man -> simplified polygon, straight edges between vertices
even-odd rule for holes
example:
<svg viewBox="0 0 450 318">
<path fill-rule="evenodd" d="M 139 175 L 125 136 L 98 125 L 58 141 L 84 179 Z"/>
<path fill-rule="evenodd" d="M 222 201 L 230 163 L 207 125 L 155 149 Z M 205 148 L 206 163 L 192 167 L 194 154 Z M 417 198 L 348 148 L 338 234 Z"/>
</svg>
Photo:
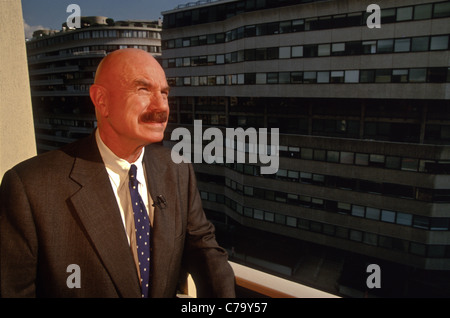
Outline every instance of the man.
<svg viewBox="0 0 450 318">
<path fill-rule="evenodd" d="M 164 72 L 156 60 L 149 53 L 136 49 L 122 49 L 109 54 L 99 65 L 90 93 L 96 112 L 98 128 L 90 137 L 78 141 L 59 150 L 46 153 L 21 163 L 6 173 L 1 184 L 0 235 L 0 296 L 8 297 L 175 297 L 180 273 L 190 272 L 193 276 L 199 297 L 234 297 L 234 276 L 224 250 L 217 245 L 212 224 L 206 220 L 201 204 L 192 167 L 186 164 L 174 165 L 168 149 L 156 144 L 162 140 L 169 113 L 168 97 L 169 89 Z"/>
</svg>

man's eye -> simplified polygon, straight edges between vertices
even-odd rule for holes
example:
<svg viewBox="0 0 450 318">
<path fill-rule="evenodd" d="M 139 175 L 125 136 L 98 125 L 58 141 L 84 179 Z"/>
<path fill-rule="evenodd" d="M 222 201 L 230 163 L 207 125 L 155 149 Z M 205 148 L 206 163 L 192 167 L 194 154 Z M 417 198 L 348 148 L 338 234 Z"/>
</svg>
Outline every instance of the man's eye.
<svg viewBox="0 0 450 318">
<path fill-rule="evenodd" d="M 142 91 L 148 91 L 148 88 L 144 87 L 141 87 L 137 90 Z"/>
</svg>

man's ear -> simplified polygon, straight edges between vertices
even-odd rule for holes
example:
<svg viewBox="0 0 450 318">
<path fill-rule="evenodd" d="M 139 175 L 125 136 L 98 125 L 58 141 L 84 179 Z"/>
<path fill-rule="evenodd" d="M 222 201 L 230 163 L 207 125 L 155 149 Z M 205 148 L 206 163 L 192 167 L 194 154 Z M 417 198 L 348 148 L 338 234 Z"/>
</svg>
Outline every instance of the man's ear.
<svg viewBox="0 0 450 318">
<path fill-rule="evenodd" d="M 102 86 L 96 84 L 92 84 L 90 88 L 90 96 L 93 103 L 95 107 L 97 112 L 103 117 L 108 117 L 109 110 L 108 105 L 109 93 L 107 89 Z"/>
</svg>

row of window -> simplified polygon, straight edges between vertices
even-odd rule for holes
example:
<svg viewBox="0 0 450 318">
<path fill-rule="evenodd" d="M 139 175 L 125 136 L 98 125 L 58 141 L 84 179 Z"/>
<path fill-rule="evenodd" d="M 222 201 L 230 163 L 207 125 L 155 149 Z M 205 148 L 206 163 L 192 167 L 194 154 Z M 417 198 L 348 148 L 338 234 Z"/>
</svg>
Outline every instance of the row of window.
<svg viewBox="0 0 450 318">
<path fill-rule="evenodd" d="M 106 28 L 102 30 L 88 30 L 76 32 L 77 31 L 66 32 L 60 36 L 58 35 L 52 36 L 34 41 L 27 42 L 27 49 L 34 49 L 51 46 L 58 45 L 63 43 L 67 43 L 72 41 L 76 41 L 88 39 L 109 38 L 135 38 L 152 39 L 161 40 L 161 32 L 156 31 L 136 30 L 117 30 Z"/>
<path fill-rule="evenodd" d="M 344 70 L 322 71 L 265 72 L 257 73 L 230 74 L 224 75 L 176 77 L 168 77 L 168 84 L 173 87 L 192 86 L 211 86 L 234 85 L 259 85 L 282 84 L 338 84 L 345 83 L 349 84 L 362 83 L 441 83 L 450 82 L 450 67 L 435 67 L 431 68 L 391 69 Z"/>
<path fill-rule="evenodd" d="M 192 105 L 193 99 L 182 97 L 173 97 L 170 102 L 172 108 L 170 122 L 176 124 L 191 125 L 194 119 L 199 120 L 205 125 L 228 127 L 235 127 L 278 128 L 281 134 L 310 135 L 343 138 L 364 139 L 397 142 L 436 144 L 450 144 L 450 123 L 446 123 L 450 117 L 450 109 L 443 100 L 405 100 L 401 101 L 381 99 L 366 100 L 336 99 L 332 100 L 291 98 L 242 98 L 234 97 L 226 98 L 222 97 L 217 99 L 212 98 L 196 97 L 196 102 Z M 449 168 L 443 169 L 429 165 L 428 172 L 433 173 L 449 173 Z M 401 118 L 403 121 L 391 121 L 387 118 L 394 119 Z M 229 99 L 228 108 L 222 101 Z M 442 124 L 430 122 L 434 120 L 441 120 Z M 427 109 L 420 105 L 427 103 Z M 425 125 L 421 125 L 422 120 L 426 120 Z"/>
<path fill-rule="evenodd" d="M 354 152 L 307 148 L 302 148 L 295 146 L 280 146 L 279 155 L 285 157 L 334 163 L 362 166 L 367 166 L 381 168 L 415 172 L 436 173 L 445 173 L 445 171 L 439 171 L 438 165 L 443 165 L 450 164 L 450 161 L 440 161 L 419 159 L 417 158 L 393 156 L 378 154 L 358 153 Z"/>
<path fill-rule="evenodd" d="M 258 61 L 280 59 L 335 56 L 346 56 L 366 54 L 400 53 L 432 51 L 445 50 L 449 50 L 449 35 L 438 35 L 436 36 L 427 36 L 407 38 L 375 40 L 359 41 L 336 43 L 317 44 L 251 49 L 242 50 L 226 54 L 210 55 L 190 57 L 182 57 L 170 59 L 164 59 L 162 63 L 164 68 L 184 67 L 207 66 L 228 64 L 252 61 Z"/>
<path fill-rule="evenodd" d="M 41 54 L 29 55 L 27 59 L 31 62 L 36 61 L 50 57 L 66 57 L 75 55 L 79 55 L 93 53 L 110 53 L 114 51 L 119 49 L 130 48 L 137 48 L 146 51 L 150 53 L 161 53 L 161 47 L 152 45 L 94 45 L 92 46 L 85 46 L 75 47 L 58 51 L 48 52 Z M 92 64 L 92 66 L 98 66 L 99 61 L 95 60 L 95 63 Z M 46 68 L 46 65 L 42 63 L 42 68 Z M 34 69 L 37 67 L 34 65 L 30 66 Z"/>
<path fill-rule="evenodd" d="M 376 208 L 357 205 L 349 203 L 330 200 L 292 193 L 288 193 L 242 185 L 233 180 L 226 178 L 225 185 L 240 194 L 246 196 L 257 198 L 262 200 L 266 200 L 314 209 L 369 219 L 379 221 L 401 225 L 422 229 L 434 231 L 446 231 L 450 230 L 450 218 L 435 218 L 415 215 L 408 213 Z"/>
<path fill-rule="evenodd" d="M 377 182 L 360 179 L 340 177 L 331 175 L 327 175 L 286 169 L 279 169 L 277 173 L 273 175 L 261 175 L 259 167 L 246 164 L 238 164 L 239 166 L 231 164 L 227 164 L 228 168 L 235 170 L 246 175 L 255 176 L 259 176 L 267 178 L 272 178 L 284 181 L 322 186 L 331 188 L 366 193 L 396 197 L 408 199 L 413 199 L 426 202 L 441 203 L 450 203 L 450 189 L 429 189 L 391 183 L 385 182 Z M 213 182 L 223 184 L 225 179 L 221 177 L 202 174 L 198 173 L 197 177 L 200 181 L 209 182 Z M 240 194 L 244 194 L 244 187 L 238 184 L 236 189 Z"/>
<path fill-rule="evenodd" d="M 331 150 L 307 148 L 308 147 L 287 146 L 279 145 L 279 156 L 284 157 L 299 159 L 350 165 L 372 167 L 389 169 L 413 172 L 422 172 L 430 174 L 446 174 L 450 173 L 449 167 L 450 160 L 434 160 L 376 154 L 360 153 L 355 152 Z M 255 166 L 243 167 L 237 164 L 236 169 L 240 172 L 250 175 L 259 176 L 259 167 Z M 245 146 L 245 150 L 248 154 L 250 147 L 248 142 Z M 287 170 L 280 169 L 279 175 L 282 176 Z M 237 150 L 237 145 L 234 149 Z M 265 176 L 270 178 L 270 175 Z M 229 166 L 233 168 L 234 166 Z"/>
<path fill-rule="evenodd" d="M 246 217 L 299 229 L 300 230 L 305 230 L 352 241 L 394 250 L 401 252 L 410 253 L 418 256 L 434 258 L 450 258 L 450 245 L 428 245 L 396 238 L 339 226 L 281 214 L 243 206 L 231 199 L 220 194 L 204 191 L 200 191 L 201 199 L 225 204 L 227 207 L 241 215 Z M 392 219 L 392 215 L 385 215 L 388 220 Z"/>
<path fill-rule="evenodd" d="M 163 41 L 163 47 L 167 49 L 223 43 L 250 37 L 281 34 L 309 31 L 362 26 L 366 26 L 368 16 L 372 14 L 365 11 L 329 16 L 325 16 L 274 22 L 250 25 L 243 26 L 223 33 L 210 34 L 185 38 L 174 39 Z M 449 17 L 450 15 L 450 2 L 439 2 L 432 4 L 426 4 L 397 8 L 386 8 L 381 10 L 381 24 L 401 22 L 407 21 Z M 176 22 L 174 18 L 186 16 L 189 21 L 190 16 L 194 11 L 186 11 L 168 15 L 164 17 L 165 28 L 185 26 L 191 23 L 184 23 Z M 221 21 L 216 16 L 213 22 Z M 217 6 L 209 8 L 216 11 Z M 207 12 L 203 17 L 207 16 Z"/>
<path fill-rule="evenodd" d="M 245 113 L 245 115 L 267 113 L 271 117 L 282 114 L 288 117 L 300 116 L 306 118 L 313 115 L 316 119 L 322 116 L 336 116 L 336 119 L 355 118 L 359 120 L 372 118 L 412 119 L 419 122 L 424 116 L 427 120 L 450 120 L 450 101 L 446 100 L 404 99 L 406 100 L 384 99 L 348 98 L 331 99 L 327 98 L 299 98 L 274 96 L 270 97 L 209 96 L 184 96 L 170 97 L 170 103 L 174 111 L 179 106 L 180 111 L 192 112 L 213 110 L 214 114 L 219 113 L 224 114 L 228 112 L 232 114 Z"/>
</svg>

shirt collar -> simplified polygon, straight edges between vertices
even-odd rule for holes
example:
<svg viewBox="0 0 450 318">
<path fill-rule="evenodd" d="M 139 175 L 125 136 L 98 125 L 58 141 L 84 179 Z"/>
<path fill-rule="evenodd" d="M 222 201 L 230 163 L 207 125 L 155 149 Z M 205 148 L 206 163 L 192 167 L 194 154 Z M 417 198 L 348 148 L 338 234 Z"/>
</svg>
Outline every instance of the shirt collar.
<svg viewBox="0 0 450 318">
<path fill-rule="evenodd" d="M 105 145 L 100 136 L 98 129 L 97 128 L 95 135 L 100 154 L 102 158 L 109 175 L 113 180 L 113 181 L 118 189 L 123 183 L 123 182 L 128 180 L 128 173 L 132 163 L 137 166 L 137 175 L 136 177 L 139 183 L 145 183 L 145 179 L 142 162 L 143 156 L 144 156 L 145 148 L 142 148 L 142 151 L 138 159 L 134 162 L 130 163 L 126 160 L 121 158 L 116 155 Z"/>
</svg>

